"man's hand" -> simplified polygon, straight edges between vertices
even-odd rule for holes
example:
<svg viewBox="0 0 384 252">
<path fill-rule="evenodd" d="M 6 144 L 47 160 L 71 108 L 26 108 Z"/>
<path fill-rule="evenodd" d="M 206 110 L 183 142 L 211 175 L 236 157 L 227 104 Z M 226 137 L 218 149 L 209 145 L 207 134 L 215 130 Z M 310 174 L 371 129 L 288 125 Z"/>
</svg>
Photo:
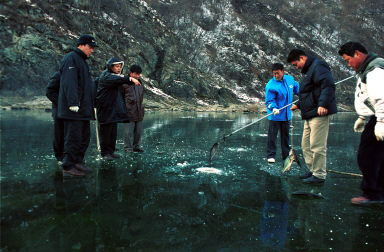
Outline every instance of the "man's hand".
<svg viewBox="0 0 384 252">
<path fill-rule="evenodd" d="M 384 141 L 384 122 L 380 121 L 377 121 L 375 127 L 374 132 L 377 140 L 380 141 Z"/>
<path fill-rule="evenodd" d="M 362 117 L 360 117 L 355 121 L 354 126 L 354 132 L 356 132 L 360 133 L 364 130 L 365 124 L 365 119 Z"/>
<path fill-rule="evenodd" d="M 318 106 L 318 113 L 320 116 L 324 116 L 328 114 L 328 109 L 325 108 L 320 106 L 319 108 Z"/>
<path fill-rule="evenodd" d="M 79 106 L 71 106 L 70 105 L 69 110 L 73 112 L 78 112 L 79 110 Z"/>
<path fill-rule="evenodd" d="M 134 83 L 136 85 L 141 85 L 141 83 L 136 79 L 132 77 L 130 77 L 130 81 Z"/>
<path fill-rule="evenodd" d="M 293 104 L 290 109 L 290 110 L 294 111 L 298 109 L 298 106 L 295 104 Z"/>
<path fill-rule="evenodd" d="M 276 115 L 280 113 L 279 110 L 280 109 L 274 108 L 272 112 L 274 116 L 275 115 Z"/>
</svg>

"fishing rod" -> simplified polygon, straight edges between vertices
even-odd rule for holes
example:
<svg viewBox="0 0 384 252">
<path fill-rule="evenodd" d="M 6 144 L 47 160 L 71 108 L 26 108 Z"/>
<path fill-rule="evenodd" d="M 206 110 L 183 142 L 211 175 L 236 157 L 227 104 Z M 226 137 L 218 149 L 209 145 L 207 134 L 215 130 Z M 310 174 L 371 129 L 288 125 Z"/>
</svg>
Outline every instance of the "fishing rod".
<svg viewBox="0 0 384 252">
<path fill-rule="evenodd" d="M 262 120 L 271 115 L 273 115 L 273 112 L 270 113 L 246 125 L 228 134 L 223 136 L 222 139 L 215 143 L 210 149 L 209 161 L 211 161 L 218 152 L 218 150 L 220 142 L 225 142 L 227 138 L 240 131 Z M 284 109 L 298 102 L 300 100 L 298 99 L 278 109 L 279 111 Z M 334 84 L 336 85 L 343 82 L 355 77 L 355 75 L 349 77 L 339 81 Z"/>
</svg>

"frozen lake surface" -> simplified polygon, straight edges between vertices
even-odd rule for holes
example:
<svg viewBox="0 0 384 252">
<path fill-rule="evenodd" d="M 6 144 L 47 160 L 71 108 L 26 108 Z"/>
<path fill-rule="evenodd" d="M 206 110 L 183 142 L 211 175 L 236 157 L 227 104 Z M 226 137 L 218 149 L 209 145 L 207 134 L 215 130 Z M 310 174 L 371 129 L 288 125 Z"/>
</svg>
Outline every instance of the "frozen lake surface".
<svg viewBox="0 0 384 252">
<path fill-rule="evenodd" d="M 35 111 L 1 111 L 1 251 L 384 251 L 384 209 L 380 207 L 358 207 L 350 205 L 350 198 L 361 194 L 359 187 L 361 178 L 329 172 L 326 182 L 320 186 L 305 185 L 296 177 L 303 172 L 295 163 L 287 174 L 281 174 L 282 162 L 279 147 L 276 164 L 269 165 L 266 160 L 266 148 L 268 121 L 264 120 L 231 136 L 224 144 L 220 144 L 219 152 L 212 162 L 208 162 L 210 147 L 225 135 L 259 118 L 261 114 L 170 112 L 147 112 L 144 122 L 143 154 L 123 153 L 122 129 L 119 125 L 118 147 L 122 159 L 111 162 L 102 161 L 97 151 L 93 123 L 91 143 L 86 154 L 85 164 L 95 172 L 82 179 L 63 179 L 52 150 L 52 119 L 49 112 Z M 356 161 L 356 153 L 360 136 L 352 130 L 356 115 L 352 113 L 338 113 L 332 122 L 328 142 L 328 169 L 345 172 L 360 173 Z M 300 149 L 302 121 L 296 114 L 294 118 L 294 148 Z M 310 192 L 323 195 L 324 199 L 293 196 L 296 191 Z"/>
</svg>

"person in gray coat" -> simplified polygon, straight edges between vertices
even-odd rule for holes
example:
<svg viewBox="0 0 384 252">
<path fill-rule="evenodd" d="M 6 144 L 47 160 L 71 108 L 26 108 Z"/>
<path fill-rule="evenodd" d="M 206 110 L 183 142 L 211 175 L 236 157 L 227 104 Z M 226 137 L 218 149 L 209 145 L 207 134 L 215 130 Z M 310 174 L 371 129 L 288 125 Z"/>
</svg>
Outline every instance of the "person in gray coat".
<svg viewBox="0 0 384 252">
<path fill-rule="evenodd" d="M 142 120 L 143 122 L 144 114 L 143 98 L 144 92 L 144 86 L 140 79 L 142 70 L 140 66 L 136 65 L 131 65 L 129 75 L 131 79 L 127 84 L 123 84 L 124 98 L 127 110 L 128 116 L 130 118 L 130 122 L 124 124 L 124 146 L 126 152 L 141 152 L 145 151 L 140 146 L 143 129 Z M 138 80 L 138 82 L 135 81 Z"/>
</svg>

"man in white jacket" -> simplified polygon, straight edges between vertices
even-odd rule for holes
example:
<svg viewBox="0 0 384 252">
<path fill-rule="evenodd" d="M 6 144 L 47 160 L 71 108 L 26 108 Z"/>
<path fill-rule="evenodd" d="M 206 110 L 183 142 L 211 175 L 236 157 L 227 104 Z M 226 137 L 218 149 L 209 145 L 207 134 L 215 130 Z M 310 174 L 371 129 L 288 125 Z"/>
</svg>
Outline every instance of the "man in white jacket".
<svg viewBox="0 0 384 252">
<path fill-rule="evenodd" d="M 355 132 L 362 132 L 360 143 L 357 156 L 358 165 L 363 175 L 363 180 L 361 186 L 363 193 L 362 195 L 351 199 L 351 204 L 363 204 L 379 202 L 384 202 L 384 59 L 373 53 L 368 53 L 364 46 L 357 42 L 349 42 L 341 46 L 339 53 L 353 70 L 356 71 L 358 77 L 355 95 L 355 107 L 356 111 L 359 116 L 354 125 Z"/>
</svg>

